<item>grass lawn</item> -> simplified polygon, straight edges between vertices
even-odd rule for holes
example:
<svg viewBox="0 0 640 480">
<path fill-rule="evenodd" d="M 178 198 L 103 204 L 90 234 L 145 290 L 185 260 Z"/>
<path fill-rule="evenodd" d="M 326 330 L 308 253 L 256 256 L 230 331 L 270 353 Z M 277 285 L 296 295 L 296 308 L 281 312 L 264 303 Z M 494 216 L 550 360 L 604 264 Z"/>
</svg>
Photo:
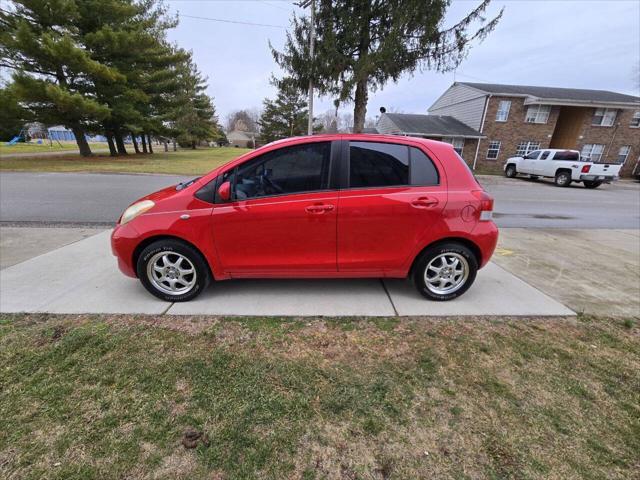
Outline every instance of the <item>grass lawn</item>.
<svg viewBox="0 0 640 480">
<path fill-rule="evenodd" d="M 640 330 L 635 320 L 583 318 L 573 319 L 278 319 L 256 318 L 4 315 L 0 319 L 0 478 L 117 479 L 121 478 L 292 479 L 412 479 L 416 478 L 627 479 L 638 475 L 640 444 Z M 196 434 L 183 437 L 190 427 Z"/>
<path fill-rule="evenodd" d="M 19 143 L 12 145 L 7 145 L 6 141 L 0 142 L 0 156 L 4 154 L 23 153 L 34 153 L 56 151 L 61 151 L 78 152 L 78 148 L 76 142 L 68 142 L 64 141 L 59 143 L 54 141 L 52 145 L 50 146 L 48 141 L 43 140 L 42 145 L 34 142 L 26 143 Z M 106 143 L 98 143 L 90 142 L 91 149 L 106 149 L 108 148 Z"/>
<path fill-rule="evenodd" d="M 41 157 L 5 158 L 0 159 L 0 171 L 72 172 L 106 172 L 129 173 L 153 173 L 195 175 L 203 174 L 249 151 L 248 149 L 223 147 L 221 148 L 199 148 L 195 150 L 190 149 L 166 152 L 156 150 L 155 154 L 131 154 L 125 157 L 111 157 L 107 154 L 98 154 L 88 158 L 83 158 L 78 155 Z"/>
</svg>

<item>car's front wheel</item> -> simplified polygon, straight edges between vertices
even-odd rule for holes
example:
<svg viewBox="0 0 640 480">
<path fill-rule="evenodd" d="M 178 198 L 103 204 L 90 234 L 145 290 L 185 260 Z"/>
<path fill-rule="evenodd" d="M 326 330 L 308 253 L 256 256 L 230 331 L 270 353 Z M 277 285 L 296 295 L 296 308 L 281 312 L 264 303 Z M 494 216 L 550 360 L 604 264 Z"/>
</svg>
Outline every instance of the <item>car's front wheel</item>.
<svg viewBox="0 0 640 480">
<path fill-rule="evenodd" d="M 505 176 L 509 178 L 512 178 L 516 177 L 517 173 L 517 170 L 515 165 L 511 164 L 507 166 L 505 170 Z"/>
<path fill-rule="evenodd" d="M 413 279 L 417 289 L 422 295 L 431 300 L 442 301 L 450 300 L 458 297 L 468 290 L 475 280 L 478 268 L 477 258 L 469 248 L 459 243 L 444 243 L 427 248 L 416 263 L 413 273 Z"/>
<path fill-rule="evenodd" d="M 157 241 L 149 245 L 140 253 L 137 263 L 137 275 L 143 285 L 150 293 L 163 300 L 171 302 L 181 302 L 191 300 L 201 293 L 208 286 L 210 276 L 208 267 L 204 258 L 198 251 L 189 245 L 178 240 L 166 239 Z"/>
</svg>

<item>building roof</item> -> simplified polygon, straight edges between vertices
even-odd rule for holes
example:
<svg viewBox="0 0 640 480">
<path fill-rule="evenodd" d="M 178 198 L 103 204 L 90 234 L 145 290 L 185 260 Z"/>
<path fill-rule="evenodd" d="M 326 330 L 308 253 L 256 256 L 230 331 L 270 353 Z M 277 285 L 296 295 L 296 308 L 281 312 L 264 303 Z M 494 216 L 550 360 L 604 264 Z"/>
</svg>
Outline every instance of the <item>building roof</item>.
<svg viewBox="0 0 640 480">
<path fill-rule="evenodd" d="M 401 133 L 410 135 L 417 134 L 428 136 L 443 137 L 464 137 L 479 138 L 485 136 L 471 127 L 451 116 L 415 114 L 385 113 L 384 115 L 396 126 Z"/>
<path fill-rule="evenodd" d="M 506 95 L 529 96 L 541 99 L 558 100 L 563 100 L 571 102 L 602 103 L 617 103 L 640 104 L 640 97 L 603 90 L 580 89 L 538 86 L 510 85 L 483 83 L 461 82 L 456 83 L 474 88 L 490 94 Z"/>
</svg>

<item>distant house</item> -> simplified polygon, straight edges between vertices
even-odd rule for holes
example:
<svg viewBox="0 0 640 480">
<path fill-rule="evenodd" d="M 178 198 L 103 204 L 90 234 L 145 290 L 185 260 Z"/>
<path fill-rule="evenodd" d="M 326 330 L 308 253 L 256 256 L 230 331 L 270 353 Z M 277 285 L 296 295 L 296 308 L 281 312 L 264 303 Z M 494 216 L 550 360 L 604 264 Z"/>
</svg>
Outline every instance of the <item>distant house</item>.
<svg viewBox="0 0 640 480">
<path fill-rule="evenodd" d="M 640 97 L 601 90 L 456 82 L 439 97 L 428 110 L 430 114 L 451 116 L 482 133 L 479 147 L 473 156 L 464 158 L 472 165 L 503 163 L 510 156 L 525 154 L 540 148 L 576 149 L 593 161 L 624 164 L 622 172 L 628 175 L 633 167 L 633 160 L 640 155 Z"/>
<path fill-rule="evenodd" d="M 461 156 L 466 159 L 472 159 L 477 149 L 478 142 L 483 136 L 480 132 L 451 116 L 414 114 L 388 113 L 382 112 L 376 124 L 377 133 L 418 137 L 438 140 L 450 143 Z"/>
<path fill-rule="evenodd" d="M 226 136 L 230 146 L 242 148 L 255 148 L 259 142 L 261 136 L 257 133 L 238 130 L 234 130 L 226 134 Z"/>
</svg>

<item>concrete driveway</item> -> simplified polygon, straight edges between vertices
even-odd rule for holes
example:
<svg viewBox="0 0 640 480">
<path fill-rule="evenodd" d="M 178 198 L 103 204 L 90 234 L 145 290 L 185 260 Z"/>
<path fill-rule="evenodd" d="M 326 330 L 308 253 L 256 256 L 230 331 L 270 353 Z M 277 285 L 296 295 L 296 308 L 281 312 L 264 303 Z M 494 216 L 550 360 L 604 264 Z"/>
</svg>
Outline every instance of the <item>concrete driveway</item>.
<svg viewBox="0 0 640 480">
<path fill-rule="evenodd" d="M 410 315 L 433 316 L 458 315 L 574 315 L 573 311 L 495 264 L 491 263 L 480 272 L 474 286 L 462 297 L 450 302 L 431 302 L 422 298 L 407 280 L 239 280 L 216 283 L 193 302 L 171 304 L 159 300 L 147 293 L 137 280 L 126 278 L 117 270 L 115 258 L 110 255 L 109 231 L 102 232 L 0 270 L 0 312 L 183 314 L 295 316 L 379 316 Z"/>
</svg>

